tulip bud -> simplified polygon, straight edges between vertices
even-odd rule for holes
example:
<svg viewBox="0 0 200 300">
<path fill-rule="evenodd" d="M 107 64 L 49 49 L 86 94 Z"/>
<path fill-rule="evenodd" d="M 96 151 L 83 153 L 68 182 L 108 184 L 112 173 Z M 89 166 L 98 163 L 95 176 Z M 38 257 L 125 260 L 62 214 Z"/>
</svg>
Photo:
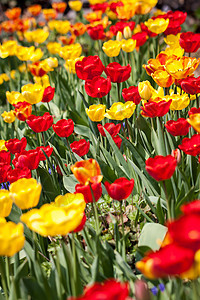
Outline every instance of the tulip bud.
<svg viewBox="0 0 200 300">
<path fill-rule="evenodd" d="M 177 164 L 179 164 L 181 160 L 181 153 L 179 149 L 174 149 L 176 150 L 172 150 L 171 155 L 177 160 Z"/>
<path fill-rule="evenodd" d="M 116 37 L 117 42 L 118 41 L 122 41 L 123 37 L 122 32 L 120 31 L 118 31 Z"/>
<path fill-rule="evenodd" d="M 128 39 L 132 37 L 132 32 L 129 26 L 126 26 L 123 31 L 123 36 L 124 34 L 125 39 Z"/>
<path fill-rule="evenodd" d="M 138 86 L 138 90 L 141 98 L 145 100 L 149 100 L 151 98 L 152 94 L 152 87 L 149 81 L 142 81 L 144 82 L 140 82 Z"/>
<path fill-rule="evenodd" d="M 136 280 L 135 285 L 135 294 L 136 300 L 150 300 L 150 293 L 148 289 L 147 283 L 145 281 L 141 280 Z"/>
</svg>

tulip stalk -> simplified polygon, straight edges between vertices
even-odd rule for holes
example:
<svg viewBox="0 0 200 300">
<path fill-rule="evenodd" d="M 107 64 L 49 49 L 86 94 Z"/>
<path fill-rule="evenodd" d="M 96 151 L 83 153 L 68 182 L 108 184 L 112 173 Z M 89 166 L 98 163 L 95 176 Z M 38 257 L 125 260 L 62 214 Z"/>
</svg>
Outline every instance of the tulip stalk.
<svg viewBox="0 0 200 300">
<path fill-rule="evenodd" d="M 125 238 L 124 225 L 123 216 L 123 212 L 122 201 L 120 201 L 120 215 L 121 219 L 122 231 L 122 253 L 121 253 L 124 260 L 126 261 L 126 251 Z"/>
<path fill-rule="evenodd" d="M 172 219 L 171 215 L 171 211 L 170 206 L 169 199 L 168 195 L 165 181 L 163 180 L 162 182 L 163 188 L 165 195 L 167 207 L 167 210 L 168 220 L 171 220 Z"/>
<path fill-rule="evenodd" d="M 0 256 L 0 267 L 1 279 L 3 288 L 5 295 L 6 300 L 8 300 L 9 299 L 7 285 L 6 281 L 5 266 L 3 258 Z"/>
<path fill-rule="evenodd" d="M 98 213 L 96 203 L 94 194 L 92 188 L 91 183 L 89 183 L 90 189 L 92 196 L 93 202 L 91 203 L 92 205 L 93 214 L 95 219 L 95 223 L 97 235 L 100 233 L 100 226 Z"/>
</svg>

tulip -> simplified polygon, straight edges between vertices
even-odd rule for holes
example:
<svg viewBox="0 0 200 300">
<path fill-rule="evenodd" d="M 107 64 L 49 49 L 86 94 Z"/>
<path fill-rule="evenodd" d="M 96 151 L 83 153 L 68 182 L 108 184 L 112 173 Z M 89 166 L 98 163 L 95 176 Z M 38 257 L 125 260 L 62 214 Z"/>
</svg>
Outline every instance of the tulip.
<svg viewBox="0 0 200 300">
<path fill-rule="evenodd" d="M 8 150 L 5 145 L 6 140 L 5 142 L 5 140 L 0 140 L 0 151 L 5 150 L 7 151 Z"/>
<path fill-rule="evenodd" d="M 110 197 L 116 200 L 120 201 L 129 197 L 133 190 L 134 186 L 134 179 L 129 180 L 123 177 L 120 178 L 116 180 L 111 184 L 109 182 L 105 182 L 104 184 L 107 191 Z"/>
<path fill-rule="evenodd" d="M 32 174 L 31 175 L 31 170 L 25 167 L 21 168 L 16 168 L 12 170 L 12 169 L 8 172 L 7 176 L 7 180 L 11 183 L 12 183 L 18 180 L 18 179 L 25 178 L 31 178 Z"/>
<path fill-rule="evenodd" d="M 49 102 L 53 99 L 55 91 L 55 88 L 50 87 L 52 86 L 47 86 L 49 87 L 45 88 L 42 100 L 42 102 L 48 103 Z"/>
<path fill-rule="evenodd" d="M 172 76 L 167 72 L 163 70 L 157 70 L 152 74 L 151 75 L 152 77 L 157 84 L 162 87 L 170 87 L 174 82 L 174 80 Z"/>
<path fill-rule="evenodd" d="M 15 167 L 18 168 L 23 168 L 25 167 L 31 169 L 29 170 L 37 169 L 40 161 L 40 159 L 38 151 L 34 149 L 35 150 L 31 150 L 27 151 L 25 150 L 18 154 L 18 152 L 15 156 L 15 157 L 12 162 Z"/>
<path fill-rule="evenodd" d="M 177 161 L 176 160 L 173 156 L 170 155 L 164 156 L 159 155 L 152 158 L 147 159 L 145 163 L 146 165 L 146 170 L 155 180 L 160 181 L 166 180 L 170 178 L 171 178 L 175 171 L 177 165 Z"/>
<path fill-rule="evenodd" d="M 136 300 L 149 300 L 151 299 L 150 294 L 147 283 L 143 280 L 139 280 L 138 278 L 135 282 L 135 294 Z"/>
<path fill-rule="evenodd" d="M 32 111 L 32 106 L 31 104 L 24 101 L 25 102 L 18 102 L 17 104 L 13 104 L 15 108 L 14 113 L 14 114 L 18 120 L 24 121 L 31 115 Z"/>
<path fill-rule="evenodd" d="M 108 40 L 110 41 L 104 43 L 102 48 L 105 53 L 108 57 L 115 57 L 119 55 L 121 48 L 121 42 L 112 40 Z"/>
<path fill-rule="evenodd" d="M 70 144 L 70 148 L 72 149 L 72 153 L 73 152 L 80 156 L 80 157 L 86 155 L 88 152 L 90 147 L 90 143 L 88 140 L 88 143 L 85 139 L 81 139 L 78 141 L 74 141 L 74 142 Z"/>
<path fill-rule="evenodd" d="M 85 213 L 84 214 L 81 222 L 77 227 L 77 228 L 72 231 L 76 233 L 77 232 L 78 232 L 82 231 L 85 225 L 87 219 Z"/>
<path fill-rule="evenodd" d="M 139 32 L 133 35 L 132 38 L 134 40 L 136 40 L 136 47 L 140 47 L 147 41 L 148 37 L 148 36 L 147 32 L 142 31 L 144 32 Z"/>
<path fill-rule="evenodd" d="M 48 236 L 65 235 L 77 228 L 80 224 L 84 215 L 85 204 L 84 199 L 82 194 L 76 194 L 72 197 L 67 197 L 66 202 L 65 201 L 66 195 L 62 196 L 57 196 L 60 198 L 56 198 L 55 201 L 50 204 L 45 204 L 38 209 L 33 209 L 26 213 L 21 216 L 21 221 L 25 223 L 27 227 L 43 236 Z"/>
<path fill-rule="evenodd" d="M 59 54 L 61 49 L 61 44 L 56 42 L 49 42 L 47 45 L 47 47 L 48 51 L 52 54 Z"/>
<path fill-rule="evenodd" d="M 67 6 L 67 3 L 63 2 L 55 2 L 51 4 L 53 5 L 52 6 L 54 10 L 55 8 L 56 12 L 60 13 L 64 13 L 65 10 Z"/>
<path fill-rule="evenodd" d="M 100 56 L 94 55 L 96 56 L 89 56 L 82 59 L 84 60 L 80 61 L 77 61 L 75 65 L 76 73 L 78 77 L 79 78 L 83 80 L 90 80 L 97 76 L 100 76 L 104 70 L 104 67 L 99 57 Z"/>
<path fill-rule="evenodd" d="M 8 152 L 5 150 L 1 150 L 0 153 L 0 165 L 8 164 L 9 165 L 11 161 L 11 157 L 10 152 Z"/>
<path fill-rule="evenodd" d="M 88 27 L 87 32 L 90 37 L 94 40 L 102 40 L 106 37 L 105 36 L 103 25 L 96 25 L 98 26 L 94 26 Z"/>
<path fill-rule="evenodd" d="M 131 86 L 128 88 L 124 88 L 122 91 L 122 95 L 125 102 L 130 101 L 131 101 L 137 105 L 140 103 L 141 99 L 138 89 L 139 88 L 135 86 Z"/>
<path fill-rule="evenodd" d="M 200 62 L 200 59 L 193 58 L 189 57 L 183 57 L 181 58 L 173 57 L 169 59 L 168 59 L 165 66 L 167 72 L 174 78 L 178 80 L 181 79 L 185 78 L 188 76 L 194 75 L 193 74 L 193 73 L 197 68 Z"/>
<path fill-rule="evenodd" d="M 79 184 L 78 183 L 75 187 L 75 192 L 83 194 L 85 202 L 88 203 L 92 203 L 94 201 L 95 198 L 96 203 L 99 200 L 102 194 L 102 189 L 101 182 L 99 183 L 93 183 L 89 185 Z M 92 189 L 92 193 L 91 191 Z M 94 199 L 93 198 L 94 196 Z"/>
<path fill-rule="evenodd" d="M 42 116 L 38 116 L 32 115 L 28 117 L 26 121 L 28 125 L 33 131 L 37 133 L 46 131 L 52 126 L 53 122 L 53 117 L 47 112 Z"/>
<path fill-rule="evenodd" d="M 24 137 L 20 140 L 16 138 L 12 139 L 11 139 L 5 142 L 5 145 L 8 150 L 13 154 L 19 153 L 23 151 L 24 150 L 25 150 L 27 143 L 27 141 L 25 137 Z"/>
<path fill-rule="evenodd" d="M 21 93 L 13 91 L 11 92 L 7 91 L 6 93 L 6 97 L 8 102 L 13 105 L 19 103 L 17 102 L 21 102 L 25 101 L 25 98 L 23 97 Z"/>
<path fill-rule="evenodd" d="M 200 108 L 193 107 L 189 110 L 191 111 L 188 111 L 188 114 L 189 116 L 193 114 L 199 114 L 200 112 Z"/>
<path fill-rule="evenodd" d="M 82 57 L 79 57 L 71 59 L 67 59 L 64 66 L 69 73 L 76 74 L 75 66 L 77 62 L 82 61 L 84 57 L 85 56 L 80 56 Z"/>
<path fill-rule="evenodd" d="M 0 166 L 0 183 L 4 183 L 8 181 L 7 179 L 8 175 L 8 174 L 12 169 L 10 165 L 8 164 L 3 164 L 1 165 Z"/>
<path fill-rule="evenodd" d="M 167 29 L 169 23 L 169 19 L 166 19 L 166 20 L 163 18 L 158 18 L 154 20 L 152 19 L 150 19 L 144 23 L 148 28 L 151 32 L 158 34 L 162 33 L 163 32 Z"/>
<path fill-rule="evenodd" d="M 178 146 L 184 153 L 190 155 L 195 156 L 200 154 L 200 136 L 199 134 L 195 134 L 190 138 L 185 138 L 182 140 L 182 144 Z"/>
<path fill-rule="evenodd" d="M 38 16 L 40 13 L 42 9 L 41 5 L 37 4 L 33 5 L 32 5 L 27 8 L 28 12 L 33 16 Z"/>
<path fill-rule="evenodd" d="M 100 183 L 102 180 L 103 176 L 99 174 L 101 174 L 101 172 L 100 167 L 96 160 L 92 159 L 88 159 L 90 160 L 84 160 L 77 162 L 73 165 L 71 166 L 71 170 L 76 178 L 80 183 L 80 184 L 87 185 L 90 183 Z"/>
<path fill-rule="evenodd" d="M 78 22 L 74 24 L 73 27 L 73 31 L 76 36 L 80 36 L 84 34 L 85 33 L 87 29 L 86 25 L 80 22 Z"/>
<path fill-rule="evenodd" d="M 119 149 L 120 149 L 122 141 L 122 137 L 121 139 L 119 135 L 116 136 L 113 136 L 112 138 L 115 143 Z"/>
<path fill-rule="evenodd" d="M 37 147 L 36 150 L 37 151 L 39 152 L 39 157 L 40 161 L 42 161 L 46 160 L 46 157 L 46 156 L 50 157 L 53 151 L 53 148 L 48 145 L 49 146 L 44 147 L 44 146 Z M 44 151 L 46 155 L 45 157 L 44 153 Z"/>
<path fill-rule="evenodd" d="M 70 8 L 75 11 L 78 12 L 81 10 L 82 6 L 83 5 L 81 1 L 69 1 L 68 3 Z"/>
<path fill-rule="evenodd" d="M 118 63 L 117 62 L 113 62 L 113 63 L 108 64 L 106 68 L 105 67 L 105 72 L 108 77 L 110 77 L 111 81 L 112 82 L 116 83 L 120 83 L 125 81 L 130 77 L 131 73 L 131 66 L 129 64 L 126 66 L 122 66 Z"/>
<path fill-rule="evenodd" d="M 168 101 L 168 102 L 163 100 L 158 102 L 150 101 L 144 104 L 143 108 L 142 106 L 141 109 L 142 110 L 141 112 L 142 116 L 147 117 L 153 118 L 156 117 L 161 117 L 165 115 L 169 110 L 172 100 Z"/>
<path fill-rule="evenodd" d="M 21 91 L 22 89 L 22 94 L 25 99 L 25 101 L 31 104 L 35 104 L 41 102 L 43 97 L 44 92 L 44 88 L 40 85 L 36 83 L 37 84 L 29 84 L 22 86 Z"/>
<path fill-rule="evenodd" d="M 87 94 L 88 95 L 94 98 L 101 98 L 105 96 L 110 92 L 111 88 L 111 82 L 110 77 L 105 78 L 103 77 L 97 76 L 92 79 L 85 82 L 85 90 Z"/>
<path fill-rule="evenodd" d="M 11 211 L 12 207 L 12 203 L 13 203 L 12 199 L 8 190 L 1 189 L 0 192 L 0 218 L 8 217 Z"/>
<path fill-rule="evenodd" d="M 52 127 L 55 133 L 60 137 L 66 137 L 66 138 L 70 136 L 73 133 L 74 129 L 74 123 L 72 119 L 64 120 L 66 119 L 63 119 L 59 120 L 56 124 L 52 125 Z"/>
<path fill-rule="evenodd" d="M 164 278 L 170 276 L 175 276 L 180 275 L 190 269 L 193 263 L 194 259 L 194 252 L 190 249 L 183 248 L 179 245 L 175 244 L 170 244 L 166 246 L 155 252 L 151 252 L 142 260 L 136 263 L 137 269 L 144 274 L 147 278 L 151 279 Z"/>
<path fill-rule="evenodd" d="M 0 256 L 7 256 L 11 257 L 12 256 L 21 250 L 24 246 L 25 241 L 24 232 L 24 228 L 22 224 L 20 223 L 16 224 L 13 222 L 8 222 L 4 221 L 6 222 L 1 222 L 0 239 L 0 245 L 1 243 L 0 252 Z"/>
<path fill-rule="evenodd" d="M 110 31 L 115 35 L 119 34 L 117 33 L 119 32 L 123 33 L 125 28 L 125 27 L 129 27 L 132 32 L 135 26 L 135 22 L 133 21 L 128 22 L 122 21 L 120 21 L 118 22 L 115 23 L 117 24 L 110 26 Z M 112 5 L 118 4 L 116 3 L 112 3 L 111 6 L 112 8 Z M 119 5 L 119 2 L 118 3 Z"/>
<path fill-rule="evenodd" d="M 3 117 L 4 122 L 8 123 L 12 123 L 16 120 L 15 119 L 14 111 L 12 110 L 8 112 L 4 111 L 5 112 L 0 115 Z"/>
<path fill-rule="evenodd" d="M 189 77 L 179 80 L 179 85 L 180 83 L 181 87 L 187 94 L 191 94 L 192 95 L 200 93 L 200 76 L 197 78 L 193 77 Z"/>
<path fill-rule="evenodd" d="M 37 206 L 37 205 L 39 201 L 42 188 L 41 184 L 36 181 L 35 179 L 31 178 L 22 178 L 11 184 L 9 189 L 10 189 L 11 196 L 15 204 L 22 210 L 31 208 Z"/>
<path fill-rule="evenodd" d="M 125 40 L 123 38 L 122 43 L 122 50 L 127 53 L 131 52 L 135 49 L 136 45 L 136 40 L 131 39 Z"/>
<path fill-rule="evenodd" d="M 44 17 L 46 21 L 48 21 L 52 19 L 55 19 L 57 15 L 56 10 L 52 9 L 43 9 L 42 12 Z"/>
<path fill-rule="evenodd" d="M 194 114 L 190 114 L 188 119 L 187 120 L 188 123 L 199 133 L 200 133 L 200 114 L 198 113 Z"/>
<path fill-rule="evenodd" d="M 187 120 L 183 118 L 180 118 L 176 120 L 178 121 L 171 120 L 166 123 L 165 126 L 168 132 L 174 136 L 180 136 L 187 135 L 191 126 L 188 124 Z"/>
<path fill-rule="evenodd" d="M 140 82 L 138 86 L 138 91 L 141 98 L 145 100 L 149 100 L 151 98 L 153 89 L 149 81 L 142 81 L 144 82 Z"/>
<path fill-rule="evenodd" d="M 61 48 L 60 52 L 60 56 L 66 60 L 69 59 L 76 58 L 80 56 L 82 52 L 82 48 L 80 44 L 79 43 L 75 43 L 77 44 L 68 45 Z"/>
<path fill-rule="evenodd" d="M 130 118 L 133 114 L 135 110 L 136 106 L 132 101 L 129 101 L 124 104 L 121 102 L 115 102 L 111 107 L 109 110 L 106 110 L 105 117 L 109 118 L 110 119 L 117 120 L 121 120 L 121 121 L 125 119 L 126 118 Z"/>
<path fill-rule="evenodd" d="M 190 101 L 190 99 L 187 94 L 177 95 L 179 94 L 171 94 L 173 95 L 168 95 L 163 98 L 163 99 L 168 100 L 170 99 L 171 101 L 170 109 L 173 110 L 181 110 L 185 108 L 189 105 Z"/>
<path fill-rule="evenodd" d="M 21 13 L 21 8 L 17 7 L 14 8 L 6 10 L 5 14 L 8 19 L 13 20 L 18 19 L 20 17 Z"/>
<path fill-rule="evenodd" d="M 181 160 L 181 153 L 179 149 L 178 148 L 174 150 L 172 150 L 171 155 L 177 160 L 177 164 L 179 164 Z"/>
<path fill-rule="evenodd" d="M 102 136 L 106 137 L 106 133 L 105 133 L 104 129 L 106 129 L 112 137 L 115 137 L 119 132 L 121 128 L 121 124 L 114 125 L 116 124 L 113 123 L 107 123 L 103 126 L 100 124 L 97 125 L 99 131 Z"/>
<path fill-rule="evenodd" d="M 35 29 L 37 30 L 29 31 L 24 32 L 24 36 L 29 43 L 33 43 L 32 42 L 40 44 L 40 43 L 44 43 L 48 37 L 49 36 L 49 32 L 47 31 L 42 30 L 44 29 Z"/>
<path fill-rule="evenodd" d="M 187 52 L 191 53 L 195 52 L 199 49 L 200 45 L 200 35 L 199 33 L 187 32 L 183 32 L 185 33 L 181 33 L 179 42 L 181 47 Z"/>
</svg>

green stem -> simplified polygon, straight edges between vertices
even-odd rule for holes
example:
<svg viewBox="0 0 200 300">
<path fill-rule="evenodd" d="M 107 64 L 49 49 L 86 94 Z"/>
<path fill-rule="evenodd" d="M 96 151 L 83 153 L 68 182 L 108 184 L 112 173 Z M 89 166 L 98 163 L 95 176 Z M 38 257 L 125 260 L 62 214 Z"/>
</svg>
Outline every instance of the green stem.
<svg viewBox="0 0 200 300">
<path fill-rule="evenodd" d="M 118 97 L 118 101 L 119 103 L 121 98 L 120 95 L 120 83 L 117 83 Z"/>
<path fill-rule="evenodd" d="M 2 286 L 5 294 L 6 300 L 8 300 L 9 299 L 8 294 L 8 292 L 6 280 L 5 265 L 4 261 L 2 257 L 0 257 L 0 270 L 1 276 Z"/>
<path fill-rule="evenodd" d="M 73 262 L 74 278 L 74 282 L 76 287 L 77 275 L 77 264 L 76 253 L 76 249 L 74 235 L 72 232 L 72 246 Z M 74 295 L 72 296 L 78 296 L 76 289 L 75 287 L 74 291 Z"/>
<path fill-rule="evenodd" d="M 91 184 L 92 183 L 89 183 L 90 189 L 92 196 L 93 202 L 91 203 L 92 205 L 93 214 L 95 219 L 95 223 L 97 235 L 100 233 L 100 226 L 98 213 L 95 199 Z"/>
<path fill-rule="evenodd" d="M 120 202 L 120 213 L 122 228 L 122 256 L 125 261 L 126 261 L 126 250 L 125 239 L 124 226 L 123 215 L 122 200 Z"/>
<path fill-rule="evenodd" d="M 70 145 L 67 137 L 66 136 L 67 147 L 68 145 L 69 153 L 72 166 L 73 165 L 73 161 L 71 151 Z"/>
<path fill-rule="evenodd" d="M 172 216 L 171 218 L 171 213 L 169 200 L 167 191 L 166 186 L 166 185 L 165 181 L 162 181 L 164 191 L 166 200 L 167 208 L 168 220 L 171 220 Z"/>
<path fill-rule="evenodd" d="M 7 255 L 5 259 L 6 267 L 6 274 L 7 282 L 8 290 L 10 290 L 10 260 L 8 256 Z"/>
</svg>

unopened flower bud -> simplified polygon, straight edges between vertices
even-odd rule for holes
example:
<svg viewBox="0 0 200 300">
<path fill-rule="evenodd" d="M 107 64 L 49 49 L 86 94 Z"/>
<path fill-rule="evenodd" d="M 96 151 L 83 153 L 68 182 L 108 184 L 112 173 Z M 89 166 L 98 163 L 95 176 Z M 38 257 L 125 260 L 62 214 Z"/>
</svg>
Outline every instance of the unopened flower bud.
<svg viewBox="0 0 200 300">
<path fill-rule="evenodd" d="M 141 98 L 145 100 L 149 100 L 151 98 L 152 94 L 152 89 L 153 89 L 149 81 L 142 81 L 144 82 L 140 82 L 138 86 L 138 90 Z"/>
<path fill-rule="evenodd" d="M 179 164 L 181 160 L 181 153 L 179 149 L 178 148 L 174 150 L 172 150 L 171 155 L 177 160 L 177 164 Z"/>
<path fill-rule="evenodd" d="M 123 36 L 124 34 L 125 39 L 128 39 L 132 37 L 132 32 L 129 26 L 126 26 L 123 31 Z"/>
<path fill-rule="evenodd" d="M 117 42 L 118 41 L 122 41 L 123 37 L 122 32 L 118 31 L 116 37 Z"/>
<path fill-rule="evenodd" d="M 135 285 L 135 294 L 136 300 L 149 300 L 151 299 L 149 290 L 146 282 L 142 280 L 136 280 Z"/>
</svg>

